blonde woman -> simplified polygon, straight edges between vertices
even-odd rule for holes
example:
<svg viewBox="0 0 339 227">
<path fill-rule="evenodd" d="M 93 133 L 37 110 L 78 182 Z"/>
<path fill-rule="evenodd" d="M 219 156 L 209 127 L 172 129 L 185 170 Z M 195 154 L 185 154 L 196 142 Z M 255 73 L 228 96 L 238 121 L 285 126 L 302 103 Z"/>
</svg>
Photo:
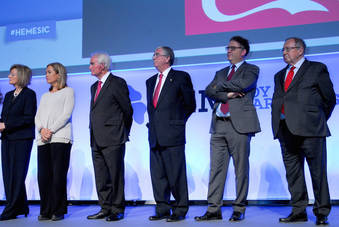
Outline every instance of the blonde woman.
<svg viewBox="0 0 339 227">
<path fill-rule="evenodd" d="M 23 215 L 27 216 L 29 212 L 25 185 L 25 181 L 27 173 L 33 141 L 35 136 L 34 123 L 34 118 L 36 111 L 36 96 L 35 92 L 27 87 L 31 80 L 32 72 L 30 68 L 24 65 L 16 64 L 10 67 L 9 84 L 13 85 L 15 89 L 6 93 L 3 105 L 0 122 L 1 143 L 2 168 L 4 185 L 6 197 L 6 205 L 0 217 L 0 221 L 14 219 L 19 215 Z"/>
<path fill-rule="evenodd" d="M 72 131 L 71 118 L 74 105 L 74 92 L 72 88 L 68 87 L 66 83 L 67 79 L 67 75 L 65 67 L 59 63 L 50 63 L 46 69 L 46 77 L 47 83 L 51 85 L 49 91 L 42 95 L 35 120 L 36 127 L 39 132 L 37 136 L 38 152 L 38 180 L 41 204 L 40 207 L 40 214 L 37 220 L 51 220 L 55 221 L 62 220 L 67 212 L 67 174 L 69 166 L 71 146 L 72 146 Z"/>
</svg>

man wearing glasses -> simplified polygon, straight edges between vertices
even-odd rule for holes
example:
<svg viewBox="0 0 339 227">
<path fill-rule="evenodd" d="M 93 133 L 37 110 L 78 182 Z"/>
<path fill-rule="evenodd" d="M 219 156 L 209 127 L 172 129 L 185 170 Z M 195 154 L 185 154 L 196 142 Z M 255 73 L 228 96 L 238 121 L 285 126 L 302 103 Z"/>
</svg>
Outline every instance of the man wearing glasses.
<svg viewBox="0 0 339 227">
<path fill-rule="evenodd" d="M 286 39 L 282 50 L 284 60 L 288 65 L 274 76 L 275 86 L 272 103 L 272 124 L 274 139 L 278 138 L 281 146 L 282 156 L 286 171 L 286 176 L 291 197 L 292 211 L 288 217 L 279 219 L 280 222 L 294 222 L 307 221 L 307 217 L 306 208 L 308 204 L 308 196 L 304 174 L 304 163 L 306 158 L 310 171 L 315 199 L 313 211 L 316 216 L 316 224 L 321 225 L 328 224 L 327 217 L 331 210 L 329 190 L 327 178 L 326 143 L 326 137 L 330 135 L 327 122 L 336 104 L 336 98 L 327 68 L 324 64 L 317 62 L 309 61 L 304 58 L 306 46 L 303 40 L 299 38 L 293 37 Z"/>
<path fill-rule="evenodd" d="M 249 52 L 249 44 L 247 40 L 239 36 L 235 36 L 230 39 L 227 49 L 227 57 L 231 65 L 218 71 L 213 80 L 207 87 L 205 91 L 207 96 L 214 101 L 211 126 L 210 129 L 211 136 L 210 147 L 210 169 L 208 195 L 208 201 L 209 205 L 206 213 L 202 216 L 195 217 L 195 221 L 202 221 L 222 219 L 221 207 L 223 204 L 223 198 L 225 182 L 230 158 L 232 157 L 235 170 L 236 180 L 236 198 L 233 203 L 233 212 L 228 221 L 240 221 L 244 219 L 247 202 L 247 198 L 249 182 L 249 166 L 250 140 L 253 135 L 261 130 L 256 110 L 253 104 L 253 99 L 255 94 L 259 71 L 257 66 L 247 63 L 244 59 Z"/>
<path fill-rule="evenodd" d="M 185 72 L 172 69 L 174 58 L 173 50 L 169 47 L 163 46 L 156 49 L 153 55 L 153 63 L 158 72 L 146 81 L 147 93 L 147 108 L 149 119 L 147 125 L 149 132 L 150 158 L 150 171 L 154 197 L 156 204 L 155 215 L 149 217 L 150 222 L 164 219 L 168 222 L 176 222 L 184 219 L 188 210 L 188 194 L 186 168 L 185 153 L 185 128 L 187 120 L 194 111 L 196 107 L 195 94 L 191 80 L 190 75 Z M 171 193 L 175 200 L 171 205 L 170 201 Z"/>
</svg>

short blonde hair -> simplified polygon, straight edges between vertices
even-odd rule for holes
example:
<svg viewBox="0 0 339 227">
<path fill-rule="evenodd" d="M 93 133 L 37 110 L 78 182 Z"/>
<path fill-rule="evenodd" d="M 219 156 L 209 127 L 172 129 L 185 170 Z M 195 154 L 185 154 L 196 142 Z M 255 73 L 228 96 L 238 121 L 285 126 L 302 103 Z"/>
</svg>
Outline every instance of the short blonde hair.
<svg viewBox="0 0 339 227">
<path fill-rule="evenodd" d="M 60 77 L 59 78 L 57 81 L 58 86 L 58 90 L 60 90 L 66 87 L 67 85 L 67 72 L 65 67 L 61 63 L 55 62 L 47 65 L 46 67 L 47 69 L 50 65 L 52 67 L 55 72 L 55 73 L 59 74 Z M 51 91 L 53 87 L 51 86 L 49 90 Z"/>
<path fill-rule="evenodd" d="M 10 67 L 10 71 L 12 71 L 12 69 L 16 69 L 17 71 L 18 82 L 17 85 L 22 88 L 28 86 L 26 85 L 30 84 L 32 76 L 32 70 L 27 66 L 19 64 L 15 64 Z"/>
</svg>

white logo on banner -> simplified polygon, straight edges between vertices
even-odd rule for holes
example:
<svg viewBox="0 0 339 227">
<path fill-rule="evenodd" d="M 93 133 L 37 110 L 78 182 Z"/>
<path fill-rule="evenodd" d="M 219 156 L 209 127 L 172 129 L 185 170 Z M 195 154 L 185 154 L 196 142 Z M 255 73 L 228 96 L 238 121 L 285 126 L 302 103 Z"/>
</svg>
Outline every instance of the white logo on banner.
<svg viewBox="0 0 339 227">
<path fill-rule="evenodd" d="M 206 15 L 212 20 L 218 22 L 227 22 L 239 19 L 255 13 L 269 9 L 279 8 L 287 11 L 291 14 L 294 14 L 305 11 L 328 11 L 328 9 L 322 5 L 318 3 L 311 0 L 277 0 L 260 6 L 242 13 L 234 15 L 228 15 L 221 13 L 218 9 L 216 5 L 216 0 L 202 0 L 202 7 Z"/>
</svg>

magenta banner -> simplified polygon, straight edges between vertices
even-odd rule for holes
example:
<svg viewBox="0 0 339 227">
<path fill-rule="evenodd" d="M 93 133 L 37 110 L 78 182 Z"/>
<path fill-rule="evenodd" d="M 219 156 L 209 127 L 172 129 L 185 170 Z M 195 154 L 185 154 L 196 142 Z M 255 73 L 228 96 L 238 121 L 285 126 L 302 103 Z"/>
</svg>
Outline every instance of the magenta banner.
<svg viewBox="0 0 339 227">
<path fill-rule="evenodd" d="M 301 25 L 328 22 L 335 21 L 339 21 L 339 0 L 274 0 L 239 0 L 235 1 L 219 0 L 185 0 L 185 22 L 186 26 L 185 31 L 186 35 L 192 35 L 247 30 L 279 27 L 297 25 Z"/>
</svg>

